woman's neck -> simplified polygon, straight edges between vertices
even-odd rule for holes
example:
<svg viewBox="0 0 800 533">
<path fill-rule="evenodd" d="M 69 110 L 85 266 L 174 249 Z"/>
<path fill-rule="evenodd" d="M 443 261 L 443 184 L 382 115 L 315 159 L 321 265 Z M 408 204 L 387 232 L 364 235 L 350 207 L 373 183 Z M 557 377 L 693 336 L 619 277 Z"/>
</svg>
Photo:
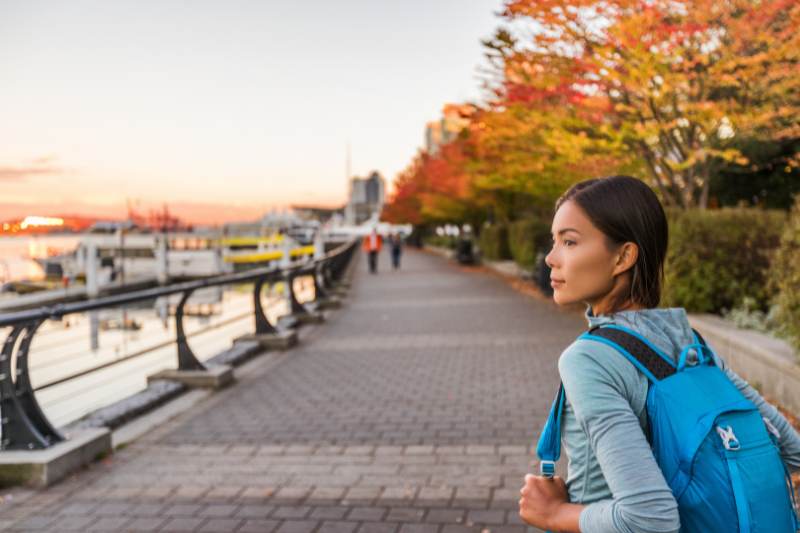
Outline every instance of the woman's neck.
<svg viewBox="0 0 800 533">
<path fill-rule="evenodd" d="M 614 304 L 614 302 L 599 302 L 594 304 L 590 302 L 586 302 L 588 306 L 592 308 L 593 313 L 595 317 L 602 315 L 608 315 L 614 313 L 625 311 L 637 311 L 645 309 L 645 308 L 639 305 L 635 305 L 629 298 L 627 301 L 620 304 Z"/>
<path fill-rule="evenodd" d="M 616 279 L 614 288 L 608 293 L 585 303 L 591 307 L 595 316 L 606 315 L 613 313 L 625 311 L 636 311 L 644 309 L 641 305 L 635 304 L 630 296 L 630 282 L 629 275 L 623 275 Z"/>
</svg>

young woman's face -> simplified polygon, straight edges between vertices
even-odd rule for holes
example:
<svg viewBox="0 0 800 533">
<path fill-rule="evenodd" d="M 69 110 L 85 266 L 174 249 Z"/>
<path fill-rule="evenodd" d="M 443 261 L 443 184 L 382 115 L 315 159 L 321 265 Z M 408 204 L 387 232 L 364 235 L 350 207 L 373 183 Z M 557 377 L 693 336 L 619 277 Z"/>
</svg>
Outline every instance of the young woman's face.
<svg viewBox="0 0 800 533">
<path fill-rule="evenodd" d="M 546 262 L 551 268 L 551 285 L 554 290 L 554 301 L 562 305 L 584 302 L 595 307 L 594 303 L 607 297 L 615 288 L 615 277 L 619 272 L 619 252 L 609 249 L 605 235 L 593 225 L 580 208 L 571 201 L 566 201 L 556 212 L 552 226 L 553 249 L 547 257 Z"/>
</svg>

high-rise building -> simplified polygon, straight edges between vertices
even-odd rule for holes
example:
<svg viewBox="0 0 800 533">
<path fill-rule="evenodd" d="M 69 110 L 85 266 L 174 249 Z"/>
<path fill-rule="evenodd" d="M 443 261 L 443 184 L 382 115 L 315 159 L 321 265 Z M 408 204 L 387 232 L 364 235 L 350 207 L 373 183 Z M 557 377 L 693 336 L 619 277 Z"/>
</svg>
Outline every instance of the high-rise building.
<svg viewBox="0 0 800 533">
<path fill-rule="evenodd" d="M 379 172 L 373 171 L 368 178 L 354 178 L 350 180 L 350 188 L 347 205 L 345 207 L 345 222 L 350 225 L 359 225 L 372 217 L 373 213 L 380 213 L 385 203 L 385 180 Z"/>
<path fill-rule="evenodd" d="M 472 106 L 468 105 L 445 104 L 442 113 L 442 120 L 427 123 L 426 127 L 425 142 L 425 147 L 426 151 L 432 154 L 438 151 L 440 145 L 448 143 L 455 139 L 462 129 L 468 126 L 473 112 Z"/>
</svg>

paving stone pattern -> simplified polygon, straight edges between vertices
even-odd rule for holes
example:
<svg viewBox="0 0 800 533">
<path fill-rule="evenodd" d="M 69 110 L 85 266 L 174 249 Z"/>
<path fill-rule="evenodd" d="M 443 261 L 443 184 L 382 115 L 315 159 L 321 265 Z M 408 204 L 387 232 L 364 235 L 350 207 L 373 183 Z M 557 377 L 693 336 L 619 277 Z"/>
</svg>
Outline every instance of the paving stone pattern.
<svg viewBox="0 0 800 533">
<path fill-rule="evenodd" d="M 499 277 L 464 269 L 422 252 L 406 251 L 400 273 L 387 272 L 388 256 L 382 255 L 379 275 L 370 275 L 361 264 L 345 306 L 322 325 L 306 329 L 299 347 L 282 355 L 256 358 L 239 369 L 236 383 L 99 463 L 44 491 L 6 490 L 0 509 L 1 531 L 90 531 L 324 533 L 533 533 L 519 518 L 517 504 L 524 474 L 538 469 L 534 448 L 559 381 L 556 364 L 559 353 L 586 328 L 580 317 L 560 312 L 552 305 L 515 292 Z"/>
</svg>

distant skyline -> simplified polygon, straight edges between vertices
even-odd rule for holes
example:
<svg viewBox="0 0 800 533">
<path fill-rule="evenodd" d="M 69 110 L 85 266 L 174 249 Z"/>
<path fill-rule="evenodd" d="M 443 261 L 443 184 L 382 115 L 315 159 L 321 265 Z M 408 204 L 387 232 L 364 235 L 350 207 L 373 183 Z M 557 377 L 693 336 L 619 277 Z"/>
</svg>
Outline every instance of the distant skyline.
<svg viewBox="0 0 800 533">
<path fill-rule="evenodd" d="M 424 143 L 425 123 L 439 118 L 443 104 L 481 100 L 479 65 L 485 64 L 480 40 L 489 37 L 501 21 L 494 13 L 502 8 L 501 0 L 410 0 L 390 3 L 357 0 L 294 2 L 248 1 L 148 0 L 132 2 L 0 0 L 0 220 L 25 215 L 84 214 L 98 216 L 124 216 L 126 199 L 138 202 L 142 211 L 168 203 L 172 212 L 197 224 L 251 219 L 270 209 L 293 204 L 342 205 L 346 198 L 346 145 L 350 144 L 353 176 L 379 170 L 390 183 Z"/>
</svg>

